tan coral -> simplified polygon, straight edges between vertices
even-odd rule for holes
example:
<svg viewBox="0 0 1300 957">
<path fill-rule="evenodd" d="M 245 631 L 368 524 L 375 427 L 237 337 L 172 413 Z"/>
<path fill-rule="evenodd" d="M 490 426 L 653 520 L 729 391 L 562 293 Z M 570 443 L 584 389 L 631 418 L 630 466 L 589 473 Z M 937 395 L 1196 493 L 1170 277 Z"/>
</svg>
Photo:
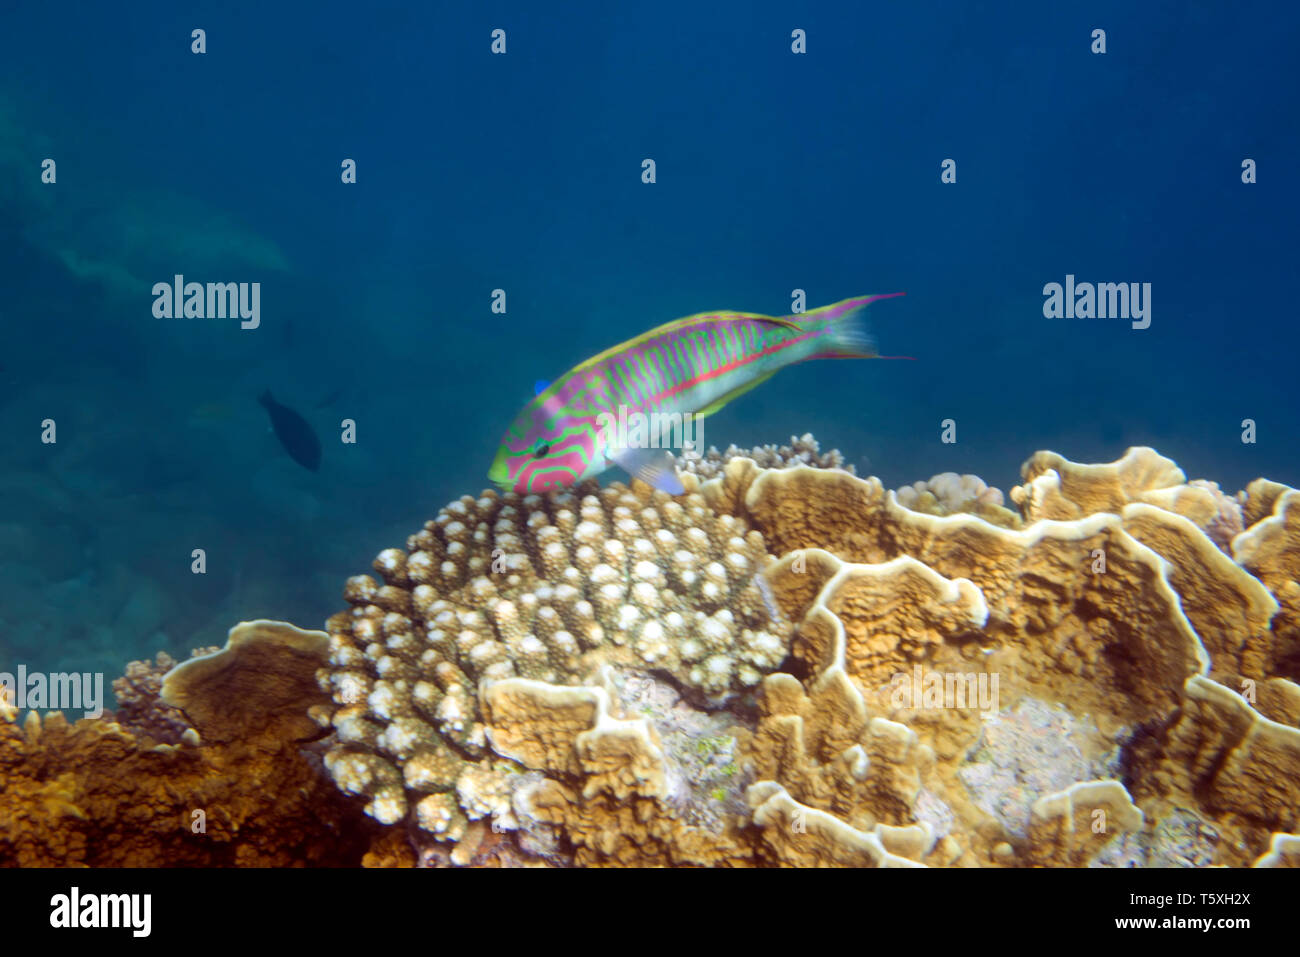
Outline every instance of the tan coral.
<svg viewBox="0 0 1300 957">
<path fill-rule="evenodd" d="M 32 711 L 19 727 L 15 708 L 0 704 L 0 837 L 0 864 L 23 866 L 356 866 L 374 835 L 375 827 L 357 818 L 351 806 L 319 771 L 319 759 L 294 740 L 272 736 L 289 727 L 284 723 L 264 727 L 262 736 L 226 743 L 198 743 L 184 734 L 179 744 L 158 743 L 152 732 L 137 733 L 105 717 L 68 723 L 58 711 L 41 717 Z M 138 674 L 122 687 L 136 714 L 158 712 Z"/>
<path fill-rule="evenodd" d="M 1186 485 L 1150 490 L 1139 494 L 1138 501 L 1157 506 L 1185 517 L 1203 531 L 1217 547 L 1226 553 L 1231 555 L 1231 540 L 1244 529 L 1243 508 L 1238 500 L 1225 494 L 1216 483 L 1203 480 L 1194 480 Z"/>
<path fill-rule="evenodd" d="M 319 691 L 315 679 L 316 670 L 324 663 L 329 637 L 324 632 L 303 630 L 284 622 L 260 620 L 240 623 L 230 630 L 225 647 L 212 654 L 193 657 L 170 670 L 162 681 L 160 701 L 184 712 L 207 741 L 251 740 L 261 736 L 292 739 L 309 738 L 318 729 L 307 713 L 311 707 L 329 701 Z"/>
<path fill-rule="evenodd" d="M 687 451 L 677 458 L 674 464 L 679 473 L 697 476 L 702 481 L 717 477 L 731 460 L 741 457 L 751 459 L 760 467 L 770 469 L 803 466 L 827 469 L 842 469 L 855 474 L 854 466 L 846 463 L 844 455 L 837 449 L 821 452 L 819 444 L 810 432 L 800 437 L 792 437 L 788 445 L 764 445 L 745 450 L 732 445 L 722 452 L 711 446 L 705 453 Z"/>
<path fill-rule="evenodd" d="M 1020 507 L 1028 522 L 1043 519 L 1068 520 L 1104 512 L 1118 513 L 1124 505 L 1136 500 L 1142 493 L 1183 485 L 1187 478 L 1174 462 L 1148 447 L 1133 447 L 1120 459 L 1112 463 L 1094 464 L 1074 463 L 1055 453 L 1043 451 L 1036 453 L 1022 466 L 1021 473 L 1025 484 L 1012 489 L 1011 497 Z"/>
<path fill-rule="evenodd" d="M 833 813 L 859 829 L 870 830 L 880 822 L 901 827 L 912 823 L 912 814 L 924 771 L 933 760 L 933 754 L 907 726 L 880 718 L 871 718 L 859 692 L 839 668 L 822 675 L 810 694 L 791 675 L 771 675 L 764 681 L 759 725 L 746 751 L 756 766 L 759 779 L 779 783 L 800 803 Z"/>
<path fill-rule="evenodd" d="M 1300 492 L 1271 482 L 1261 487 L 1262 480 L 1249 486 L 1256 492 L 1247 502 L 1263 499 L 1272 503 L 1271 514 L 1258 520 L 1232 541 L 1233 558 L 1269 587 L 1281 608 L 1272 623 L 1274 641 L 1270 653 L 1270 670 L 1281 676 L 1300 680 Z"/>
<path fill-rule="evenodd" d="M 946 515 L 966 512 L 977 515 L 995 525 L 1014 528 L 1023 524 L 1020 514 L 1003 506 L 1005 498 L 1001 490 L 987 485 L 977 476 L 946 472 L 932 477 L 927 481 L 918 481 L 898 489 L 893 493 L 897 503 L 907 509 L 933 515 Z"/>
<path fill-rule="evenodd" d="M 122 727 L 142 737 L 148 737 L 158 743 L 178 744 L 187 733 L 192 738 L 198 734 L 191 723 L 181 711 L 162 702 L 159 697 L 164 676 L 176 666 L 176 659 L 160 650 L 153 661 L 133 661 L 128 663 L 122 676 L 112 682 L 117 705 L 112 716 Z M 194 651 L 195 655 L 213 653 L 218 650 L 214 647 Z"/>
<path fill-rule="evenodd" d="M 1210 483 L 1187 483 L 1175 464 L 1149 449 L 1133 449 L 1116 463 L 1080 466 L 1047 452 L 1032 457 L 1013 496 L 1028 524 L 1000 523 L 946 507 L 916 511 L 874 480 L 814 467 L 764 469 L 745 457 L 722 458 L 711 481 L 683 475 L 687 494 L 673 501 L 642 486 L 528 499 L 464 498 L 375 565 L 385 584 L 361 576 L 347 585 L 352 611 L 331 619 L 331 665 L 320 676 L 333 693 L 339 744 L 328 758 L 336 779 L 382 821 L 411 817 L 453 846 L 433 855 L 454 864 L 531 853 L 545 861 L 588 864 L 910 863 L 968 866 L 1107 862 L 1167 839 L 1178 806 L 1223 824 L 1239 850 L 1218 850 L 1223 863 L 1257 858 L 1269 833 L 1294 831 L 1285 787 L 1263 781 L 1294 774 L 1285 718 L 1300 714 L 1300 690 L 1286 678 L 1288 588 L 1295 588 L 1287 491 L 1258 486 L 1241 507 Z M 683 788 L 682 728 L 671 729 L 671 708 L 628 690 L 635 681 L 663 689 L 648 673 L 656 671 L 707 717 L 758 686 L 758 719 L 725 735 L 749 802 L 736 810 L 719 787 L 717 815 L 690 818 L 703 795 Z M 1031 733 L 1053 706 L 1072 717 L 1069 742 L 1086 772 L 1027 794 L 976 794 L 971 755 L 1008 746 L 985 733 L 992 716 Z M 1266 501 L 1275 511 L 1233 542 L 1245 569 L 1224 554 L 1225 532 Z M 1105 748 L 1128 750 L 1138 804 L 1108 775 L 1118 758 Z M 1257 691 L 1260 705 L 1242 712 L 1207 675 Z M 1257 789 L 1256 800 L 1220 794 L 1223 788 Z M 1095 811 L 1104 811 L 1108 833 L 1092 832 Z M 788 650 L 793 674 L 775 671 Z M 487 820 L 515 826 L 502 838 Z"/>
<path fill-rule="evenodd" d="M 1300 868 L 1300 835 L 1293 834 L 1275 833 L 1271 839 L 1268 853 L 1264 855 L 1253 866 L 1267 868 Z"/>
<path fill-rule="evenodd" d="M 677 821 L 660 784 L 665 771 L 652 726 L 621 714 L 622 700 L 606 690 L 641 671 L 669 675 L 699 709 L 717 707 L 752 688 L 788 655 L 790 623 L 774 616 L 763 572 L 771 560 L 760 536 L 735 516 L 716 514 L 694 493 L 674 499 L 637 482 L 632 488 L 584 486 L 574 492 L 544 497 L 485 494 L 453 503 L 409 539 L 407 550 L 384 550 L 373 564 L 385 583 L 357 575 L 344 589 L 352 610 L 329 619 L 329 662 L 317 678 L 335 701 L 329 719 L 338 735 L 325 764 L 343 791 L 363 797 L 366 812 L 385 824 L 406 820 L 446 842 L 483 841 L 472 824 L 485 814 L 476 787 L 478 768 L 505 759 L 518 769 L 508 794 L 497 793 L 490 812 L 496 827 L 563 826 L 584 860 L 627 857 L 625 845 L 583 835 L 597 825 L 602 805 L 618 815 L 632 793 L 661 819 L 640 854 L 702 858 L 742 853 L 728 837 L 705 837 Z M 480 854 L 468 849 L 451 853 L 451 864 Z M 548 845 L 544 838 L 524 833 L 519 840 Z M 550 781 L 529 779 L 527 770 L 545 772 Z"/>
<path fill-rule="evenodd" d="M 158 664 L 138 663 L 118 685 L 121 723 L 30 716 L 21 728 L 7 706 L 0 727 L 0 857 L 18 863 L 353 863 L 438 866 L 599 865 L 988 866 L 1198 862 L 1293 864 L 1300 803 L 1300 493 L 1261 479 L 1235 500 L 1145 448 L 1112 463 L 1080 466 L 1050 452 L 1029 459 L 1012 518 L 965 507 L 988 491 L 970 477 L 946 476 L 898 493 L 832 468 L 762 468 L 747 457 L 709 456 L 710 481 L 683 474 L 687 494 L 673 498 L 638 483 L 524 498 L 487 493 L 458 500 L 343 590 L 350 609 L 330 619 L 328 637 L 266 622 L 247 626 L 260 635 L 173 669 L 162 702 Z M 203 841 L 175 823 L 197 808 L 208 811 Z M 315 748 L 335 785 L 323 792 Z"/>
<path fill-rule="evenodd" d="M 1042 797 L 1033 805 L 1027 854 L 1028 861 L 1036 866 L 1083 866 L 1120 833 L 1139 830 L 1144 824 L 1143 813 L 1132 801 L 1120 781 L 1107 780 L 1077 783 L 1060 792 Z"/>
<path fill-rule="evenodd" d="M 1126 532 L 1118 515 L 1099 514 L 1068 522 L 1041 521 L 1021 530 L 998 528 L 972 515 L 930 516 L 903 509 L 875 480 L 810 469 L 757 473 L 736 459 L 723 479 L 701 490 L 720 507 L 731 506 L 788 553 L 818 539 L 841 560 L 878 565 L 907 556 L 949 579 L 968 579 L 981 593 L 990 613 L 984 625 L 967 616 L 968 637 L 950 670 L 981 671 L 994 667 L 1022 687 L 1045 686 L 1045 693 L 1116 713 L 1122 721 L 1140 721 L 1174 707 L 1186 677 L 1205 671 L 1209 661 L 1168 580 L 1169 564 Z M 834 566 L 809 551 L 805 562 L 811 584 L 801 584 L 789 553 L 773 570 L 773 589 L 793 617 L 801 615 L 806 597 Z M 879 644 L 885 631 L 877 621 L 863 623 L 846 639 L 849 646 Z M 895 671 L 934 657 L 897 655 Z M 996 652 L 984 663 L 980 647 Z M 1143 681 L 1134 681 L 1134 668 L 1141 670 Z M 853 675 L 872 682 L 878 675 Z"/>
<path fill-rule="evenodd" d="M 499 752 L 512 754 L 546 776 L 519 778 L 512 802 L 523 834 L 535 840 L 537 823 L 560 828 L 574 847 L 573 862 L 581 865 L 636 864 L 711 866 L 748 862 L 754 852 L 732 821 L 715 828 L 691 824 L 673 803 L 665 774 L 672 763 L 651 721 L 617 719 L 610 714 L 611 697 L 601 688 L 559 687 L 518 678 L 483 684 L 483 710 L 490 723 L 489 736 Z"/>
<path fill-rule="evenodd" d="M 1180 597 L 1183 609 L 1202 641 L 1213 662 L 1216 675 L 1237 675 L 1260 679 L 1277 669 L 1272 659 L 1270 623 L 1279 605 L 1262 583 L 1223 553 L 1193 521 L 1149 504 L 1130 504 L 1123 508 L 1123 527 L 1129 534 L 1161 555 L 1169 564 L 1169 581 Z"/>
<path fill-rule="evenodd" d="M 632 791 L 653 796 L 662 793 L 662 757 L 651 726 L 645 720 L 621 720 L 609 716 L 609 695 L 601 688 L 556 686 L 524 679 L 509 679 L 485 684 L 481 702 L 490 740 L 496 753 L 534 769 L 574 775 L 614 773 L 620 778 L 613 786 L 624 794 Z M 593 779 L 588 786 L 602 786 Z"/>
<path fill-rule="evenodd" d="M 1289 486 L 1264 478 L 1258 478 L 1250 483 L 1240 495 L 1242 502 L 1244 528 L 1249 528 L 1273 514 L 1277 501 L 1282 495 L 1291 490 Z"/>
<path fill-rule="evenodd" d="M 524 810 L 523 816 L 562 826 L 577 849 L 575 863 L 718 863 L 719 857 L 744 857 L 746 852 L 731 836 L 680 825 L 663 802 L 666 795 L 664 755 L 654 727 L 645 719 L 625 720 L 610 716 L 610 697 L 602 688 L 560 687 L 524 679 L 511 679 L 483 684 L 483 710 L 495 751 L 549 775 L 540 781 L 522 779 L 517 801 Z"/>
<path fill-rule="evenodd" d="M 722 477 L 700 489 L 710 502 L 755 524 L 785 555 L 772 572 L 772 590 L 787 614 L 801 622 L 792 652 L 811 673 L 810 684 L 840 668 L 871 698 L 871 707 L 835 709 L 845 729 L 859 728 L 882 707 L 878 685 L 862 672 L 882 659 L 883 641 L 902 612 L 898 606 L 856 625 L 866 656 L 840 653 L 854 646 L 852 615 L 832 612 L 829 582 L 839 574 L 843 559 L 879 565 L 908 555 L 944 577 L 970 579 L 991 610 L 987 623 L 968 622 L 968 640 L 925 643 L 924 662 L 962 645 L 991 653 L 972 668 L 948 658 L 947 669 L 999 673 L 1006 701 L 1029 692 L 1097 713 L 1104 733 L 1119 734 L 1134 723 L 1167 720 L 1212 662 L 1192 620 L 1204 631 L 1225 676 L 1261 679 L 1261 705 L 1268 713 L 1291 714 L 1296 706 L 1290 683 L 1268 674 L 1279 666 L 1268 627 L 1277 603 L 1260 582 L 1230 561 L 1207 535 L 1222 504 L 1205 488 L 1179 494 L 1180 471 L 1150 450 L 1137 450 L 1111 466 L 1073 469 L 1057 457 L 1040 456 L 1025 470 L 1032 480 L 1047 475 L 1061 513 L 1079 516 L 1069 521 L 1039 521 L 1023 530 L 996 529 L 974 517 L 907 514 L 877 482 L 807 469 L 764 472 L 741 460 L 731 461 Z M 765 682 L 765 699 L 791 702 L 767 707 L 753 742 L 762 777 L 771 775 L 817 806 L 834 808 L 843 819 L 870 821 L 859 783 L 835 783 L 836 760 L 848 767 L 846 755 L 810 750 L 799 722 L 807 711 L 775 675 Z M 948 708 L 936 715 L 895 709 L 887 712 L 922 734 L 941 760 L 925 777 L 947 799 L 960 840 L 992 853 L 995 836 L 970 808 L 945 761 L 960 760 L 972 729 Z M 1285 555 L 1280 519 L 1254 533 L 1280 543 L 1260 552 Z M 1277 764 L 1253 759 L 1245 765 L 1263 775 L 1283 773 Z M 1067 500 L 1053 464 L 1061 467 L 1072 495 L 1091 506 Z M 904 802 L 894 810 L 903 823 L 922 812 Z M 927 631 L 915 623 L 898 629 L 919 636 Z M 1083 515 L 1088 507 L 1105 508 L 1110 514 Z M 1287 505 L 1277 495 L 1277 514 L 1284 517 Z M 879 596 L 859 607 L 882 608 Z"/>
<path fill-rule="evenodd" d="M 509 813 L 548 855 L 548 832 L 572 841 L 578 863 L 881 863 L 884 855 L 941 865 L 1084 863 L 1120 832 L 1154 836 L 1176 802 L 1234 817 L 1246 853 L 1287 820 L 1205 795 L 1170 769 L 1198 750 L 1206 725 L 1235 722 L 1203 702 L 1206 674 L 1252 685 L 1261 697 L 1256 723 L 1297 712 L 1300 694 L 1279 674 L 1276 596 L 1287 554 L 1273 526 L 1286 526 L 1285 492 L 1256 489 L 1256 503 L 1269 495 L 1281 519 L 1237 538 L 1254 558 L 1257 578 L 1227 558 L 1220 539 L 1235 520 L 1235 503 L 1210 483 L 1187 483 L 1175 464 L 1148 449 L 1134 449 L 1116 463 L 1082 467 L 1046 452 L 1031 458 L 1015 496 L 1029 525 L 1007 527 L 946 508 L 917 512 L 873 480 L 806 466 L 767 470 L 742 457 L 723 460 L 715 479 L 684 475 L 688 496 L 672 503 L 641 489 L 503 506 L 472 499 L 413 538 L 408 558 L 387 554 L 377 566 L 391 589 L 411 588 L 411 600 L 378 606 L 384 587 L 364 580 L 348 586 L 353 613 L 332 620 L 335 698 L 354 685 L 369 704 L 339 708 L 334 722 L 348 742 L 380 741 L 368 760 L 384 761 L 384 734 L 351 732 L 353 720 L 396 722 L 405 680 L 417 713 L 430 713 L 469 768 L 489 752 L 520 764 Z M 747 811 L 722 826 L 692 827 L 673 802 L 674 759 L 656 729 L 666 725 L 619 712 L 623 677 L 636 664 L 665 668 L 682 685 L 717 695 L 702 679 L 714 626 L 723 649 L 738 647 L 728 628 L 707 624 L 718 611 L 672 617 L 673 591 L 730 585 L 729 571 L 761 568 L 765 561 L 710 553 L 720 538 L 742 543 L 755 534 L 782 558 L 763 572 L 745 614 L 771 603 L 795 631 L 789 649 L 796 675 L 771 672 L 775 658 L 756 664 L 759 712 L 752 732 L 734 732 L 753 798 Z M 1016 836 L 1002 810 L 996 818 L 964 772 L 988 714 L 1028 701 L 1054 702 L 1090 716 L 1084 759 L 1100 770 L 1106 741 L 1119 748 L 1139 724 L 1154 730 L 1134 751 L 1140 796 L 1155 812 L 1149 823 L 1117 782 L 1059 785 L 1024 797 L 1028 836 Z M 394 610 L 429 637 L 418 665 L 382 650 Z M 1280 773 L 1279 751 L 1264 744 L 1224 767 L 1244 778 Z M 496 538 L 500 572 L 474 578 L 476 550 Z M 1103 810 L 1113 830 L 1106 840 L 1082 825 Z M 797 813 L 814 834 L 799 845 L 786 833 Z M 479 848 L 482 838 L 457 824 L 455 838 Z M 561 632 L 574 641 L 559 657 L 548 650 Z M 929 678 L 936 676 L 941 706 L 929 707 Z M 994 690 L 993 702 L 981 701 L 984 678 Z M 714 512 L 722 524 L 692 529 Z M 466 843 L 451 858 L 472 856 Z"/>
<path fill-rule="evenodd" d="M 922 865 L 906 856 L 890 851 L 905 851 L 917 856 L 929 849 L 930 835 L 922 828 L 897 828 L 879 827 L 868 832 L 855 829 L 831 814 L 798 804 L 779 784 L 768 781 L 750 787 L 748 797 L 753 809 L 753 823 L 761 832 L 760 844 L 762 857 L 784 866 L 805 867 L 835 866 L 840 867 L 917 867 Z"/>
<path fill-rule="evenodd" d="M 1254 524 L 1233 541 L 1234 558 L 1272 587 L 1277 588 L 1300 577 L 1300 491 L 1288 490 L 1276 496 L 1272 514 Z"/>
<path fill-rule="evenodd" d="M 1236 686 L 1238 691 L 1265 717 L 1280 724 L 1293 727 L 1300 727 L 1300 684 L 1284 678 L 1271 677 L 1259 682 L 1250 682 L 1243 680 Z"/>
<path fill-rule="evenodd" d="M 910 556 L 902 556 L 885 563 L 874 565 L 845 563 L 823 587 L 819 603 L 843 624 L 845 634 L 844 667 L 866 687 L 883 689 L 894 675 L 916 662 L 935 662 L 944 643 L 959 636 L 983 628 L 989 616 L 982 592 L 966 579 L 949 580 Z M 784 575 L 799 557 L 787 556 L 773 572 L 773 578 Z M 833 652 L 813 653 L 824 660 Z"/>
<path fill-rule="evenodd" d="M 1293 832 L 1300 826 L 1300 729 L 1272 721 L 1260 714 L 1239 694 L 1207 678 L 1197 677 L 1188 682 L 1186 699 L 1178 721 L 1170 727 L 1155 759 L 1142 763 L 1137 786 L 1161 793 L 1195 794 L 1201 805 L 1216 817 L 1222 827 L 1236 833 L 1240 847 L 1225 843 L 1226 863 L 1247 864 L 1245 855 L 1274 831 Z"/>
</svg>

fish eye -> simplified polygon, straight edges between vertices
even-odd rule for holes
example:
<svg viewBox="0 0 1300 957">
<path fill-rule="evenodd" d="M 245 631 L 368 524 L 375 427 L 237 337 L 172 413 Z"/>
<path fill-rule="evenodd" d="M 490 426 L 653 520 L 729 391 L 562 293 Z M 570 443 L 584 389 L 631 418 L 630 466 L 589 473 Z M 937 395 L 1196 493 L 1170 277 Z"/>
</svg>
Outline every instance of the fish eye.
<svg viewBox="0 0 1300 957">
<path fill-rule="evenodd" d="M 536 458 L 543 458 L 550 452 L 550 443 L 542 442 L 536 446 L 533 453 Z"/>
</svg>

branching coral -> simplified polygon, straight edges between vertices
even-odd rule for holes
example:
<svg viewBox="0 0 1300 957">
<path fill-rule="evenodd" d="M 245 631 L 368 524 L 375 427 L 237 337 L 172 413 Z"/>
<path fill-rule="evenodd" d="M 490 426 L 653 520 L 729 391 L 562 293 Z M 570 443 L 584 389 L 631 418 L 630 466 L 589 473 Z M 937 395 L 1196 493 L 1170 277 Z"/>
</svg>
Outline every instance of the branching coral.
<svg viewBox="0 0 1300 957">
<path fill-rule="evenodd" d="M 454 503 L 409 540 L 407 549 L 387 549 L 373 563 L 385 583 L 359 575 L 344 590 L 353 610 L 330 618 L 330 667 L 320 674 L 338 706 L 329 719 L 339 739 L 325 761 L 342 790 L 366 797 L 366 812 L 384 824 L 406 820 L 422 831 L 448 841 L 463 841 L 474 820 L 490 819 L 498 829 L 517 829 L 522 818 L 553 825 L 563 818 L 571 843 L 582 845 L 581 813 L 604 800 L 612 807 L 632 795 L 670 807 L 664 758 L 645 719 L 624 715 L 638 685 L 666 682 L 681 693 L 680 707 L 708 713 L 736 701 L 787 658 L 790 625 L 773 612 L 762 570 L 770 561 L 761 536 L 737 518 L 713 513 L 698 495 L 675 500 L 638 483 L 634 492 L 620 485 L 549 497 L 486 494 Z M 600 767 L 637 762 L 603 786 Z M 521 771 L 547 769 L 557 776 L 544 788 Z M 523 788 L 547 800 L 525 802 L 540 810 L 518 813 Z M 573 795 L 583 809 L 561 809 L 560 794 Z"/>
<path fill-rule="evenodd" d="M 731 459 L 743 457 L 752 460 L 760 467 L 770 469 L 804 466 L 828 469 L 841 469 L 853 474 L 856 467 L 846 463 L 843 454 L 837 448 L 822 452 L 818 442 L 809 432 L 800 437 L 791 437 L 789 444 L 779 446 L 771 444 L 744 449 L 731 445 L 723 452 L 712 446 L 706 452 L 686 451 L 674 462 L 678 471 L 694 474 L 702 481 L 716 477 Z"/>
<path fill-rule="evenodd" d="M 927 514 L 942 515 L 964 512 L 976 514 L 997 525 L 1015 528 L 1021 524 L 1019 515 L 1004 507 L 1005 498 L 1001 490 L 990 486 L 977 476 L 948 472 L 933 476 L 929 481 L 918 481 L 895 491 L 896 501 L 904 507 Z"/>
<path fill-rule="evenodd" d="M 159 698 L 164 677 L 177 663 L 167 652 L 159 652 L 153 662 L 135 661 L 128 663 L 123 676 L 114 680 L 113 687 L 118 706 L 113 717 L 124 728 L 142 738 L 147 737 L 158 743 L 179 744 L 189 731 L 192 744 L 197 733 L 181 711 L 166 704 Z M 194 651 L 196 655 L 215 653 L 218 649 L 214 647 Z"/>
</svg>

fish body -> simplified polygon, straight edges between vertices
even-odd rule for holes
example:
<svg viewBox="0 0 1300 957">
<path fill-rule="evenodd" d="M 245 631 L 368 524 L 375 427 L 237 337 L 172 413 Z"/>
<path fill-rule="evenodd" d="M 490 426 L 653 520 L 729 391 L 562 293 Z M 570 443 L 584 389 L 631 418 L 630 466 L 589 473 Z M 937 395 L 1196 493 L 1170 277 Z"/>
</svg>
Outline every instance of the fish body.
<svg viewBox="0 0 1300 957">
<path fill-rule="evenodd" d="M 318 470 L 321 458 L 321 444 L 314 430 L 306 420 L 295 410 L 276 401 L 267 389 L 259 397 L 260 404 L 266 409 L 276 436 L 285 450 L 295 462 L 313 472 Z"/>
<path fill-rule="evenodd" d="M 667 455 L 615 446 L 608 423 L 635 413 L 708 416 L 790 364 L 821 358 L 869 358 L 877 355 L 862 315 L 867 305 L 902 293 L 852 298 L 805 313 L 779 317 L 733 312 L 702 313 L 670 322 L 602 352 L 554 380 L 527 404 L 504 434 L 488 476 L 502 488 L 526 494 L 562 489 L 601 473 L 616 463 L 668 492 L 679 493 L 682 486 L 668 464 Z"/>
</svg>

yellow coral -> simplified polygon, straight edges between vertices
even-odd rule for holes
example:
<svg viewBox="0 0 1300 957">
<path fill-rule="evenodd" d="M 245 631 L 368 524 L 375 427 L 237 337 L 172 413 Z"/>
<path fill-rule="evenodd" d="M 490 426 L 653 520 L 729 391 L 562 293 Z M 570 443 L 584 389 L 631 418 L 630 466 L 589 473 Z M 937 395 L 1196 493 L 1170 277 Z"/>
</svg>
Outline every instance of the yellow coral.
<svg viewBox="0 0 1300 957">
<path fill-rule="evenodd" d="M 138 733 L 107 718 L 84 718 L 70 725 L 58 711 L 42 718 L 32 711 L 20 727 L 15 709 L 0 706 L 0 863 L 21 866 L 288 866 L 356 864 L 375 834 L 318 771 L 317 759 L 292 738 L 278 737 L 289 725 L 263 726 L 262 732 L 233 742 L 196 744 L 196 736 L 182 734 L 177 744 L 158 743 L 151 729 Z M 138 714 L 157 710 L 139 676 L 146 667 L 138 665 L 122 688 Z"/>
<path fill-rule="evenodd" d="M 658 829 L 645 835 L 659 856 L 731 854 L 729 841 L 690 835 L 676 848 L 671 836 L 678 828 L 664 780 L 673 762 L 660 752 L 655 727 L 625 711 L 632 684 L 656 685 L 650 674 L 667 675 L 698 709 L 719 707 L 752 689 L 788 656 L 791 625 L 774 612 L 763 570 L 772 562 L 761 537 L 737 517 L 716 514 L 698 494 L 673 498 L 639 483 L 544 497 L 485 494 L 456 501 L 409 539 L 407 549 L 385 549 L 373 564 L 385 584 L 363 575 L 349 580 L 344 593 L 353 610 L 331 617 L 329 663 L 319 677 L 336 704 L 330 719 L 338 737 L 325 764 L 343 791 L 364 797 L 366 812 L 386 825 L 408 818 L 437 841 L 479 840 L 469 822 L 486 816 L 499 831 L 562 822 L 580 855 L 627 859 L 623 844 L 582 840 L 594 815 L 624 813 L 631 796 L 657 806 Z M 471 785 L 494 755 L 514 762 L 517 773 L 497 780 L 495 797 L 484 806 Z M 542 771 L 561 787 L 543 786 L 528 771 Z M 475 856 L 469 849 L 450 854 L 452 863 Z"/>
<path fill-rule="evenodd" d="M 1300 492 L 1260 479 L 1234 500 L 1147 448 L 1110 463 L 1079 465 L 1043 451 L 1027 461 L 1009 511 L 974 477 L 945 475 L 897 493 L 834 468 L 794 467 L 782 452 L 769 470 L 744 457 L 702 459 L 677 499 L 638 483 L 545 496 L 466 496 L 450 506 L 343 590 L 350 609 L 330 618 L 327 636 L 265 621 L 236 627 L 226 648 L 173 668 L 158 696 L 161 666 L 136 665 L 118 686 L 121 722 L 27 718 L 0 702 L 0 855 L 17 863 L 283 863 L 363 861 L 369 865 L 1040 866 L 1191 861 L 1283 867 L 1295 863 L 1300 799 Z M 337 789 L 322 786 L 310 737 L 327 733 L 322 760 Z M 205 836 L 183 826 L 193 809 L 206 810 Z"/>
</svg>

